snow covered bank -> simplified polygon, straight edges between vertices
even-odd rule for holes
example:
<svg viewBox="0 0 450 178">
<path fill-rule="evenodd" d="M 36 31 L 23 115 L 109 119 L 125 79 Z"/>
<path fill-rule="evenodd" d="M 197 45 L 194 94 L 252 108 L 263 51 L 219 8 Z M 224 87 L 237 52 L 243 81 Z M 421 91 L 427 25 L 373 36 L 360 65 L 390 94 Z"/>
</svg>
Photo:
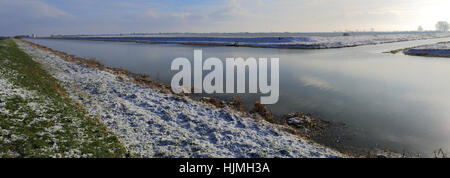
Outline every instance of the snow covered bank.
<svg viewBox="0 0 450 178">
<path fill-rule="evenodd" d="M 0 40 L 0 158 L 34 158 L 51 157 L 55 158 L 104 157 L 122 157 L 127 156 L 125 148 L 120 143 L 118 139 L 113 133 L 108 131 L 98 120 L 86 116 L 81 108 L 77 106 L 68 99 L 64 90 L 58 85 L 58 81 L 52 77 L 27 55 L 18 48 L 14 41 L 10 39 Z"/>
<path fill-rule="evenodd" d="M 404 54 L 409 55 L 425 56 L 440 57 L 450 57 L 450 42 L 441 42 L 443 43 L 439 43 L 433 44 L 420 46 L 404 50 Z"/>
<path fill-rule="evenodd" d="M 231 36 L 182 36 L 184 35 L 172 36 L 155 35 L 153 36 L 81 36 L 59 37 L 58 38 L 78 39 L 87 40 L 122 41 L 128 41 L 146 43 L 182 44 L 189 45 L 207 45 L 230 46 L 256 47 L 273 48 L 311 49 L 339 48 L 344 47 L 350 47 L 364 45 L 370 45 L 403 41 L 418 40 L 437 38 L 444 37 L 449 37 L 450 33 L 437 33 L 432 32 L 428 33 L 400 33 L 392 34 L 388 33 L 376 34 L 352 35 L 348 36 L 341 35 L 337 36 L 253 36 L 249 35 Z"/>
<path fill-rule="evenodd" d="M 117 135 L 131 153 L 143 157 L 341 157 L 345 155 L 313 143 L 286 132 L 283 126 L 271 124 L 265 121 L 249 117 L 244 117 L 239 113 L 229 108 L 219 108 L 187 98 L 162 93 L 152 88 L 131 83 L 126 76 L 119 76 L 93 68 L 87 67 L 83 64 L 68 62 L 53 53 L 39 49 L 23 42 L 17 41 L 20 47 L 42 65 L 68 90 L 71 98 L 83 104 L 91 115 L 100 117 L 102 122 Z"/>
</svg>

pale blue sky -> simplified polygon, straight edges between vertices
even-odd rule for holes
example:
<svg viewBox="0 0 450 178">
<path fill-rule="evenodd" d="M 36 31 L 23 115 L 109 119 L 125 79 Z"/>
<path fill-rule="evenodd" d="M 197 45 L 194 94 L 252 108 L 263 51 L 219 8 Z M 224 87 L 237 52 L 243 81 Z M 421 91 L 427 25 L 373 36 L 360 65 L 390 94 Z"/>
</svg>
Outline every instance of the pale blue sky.
<svg viewBox="0 0 450 178">
<path fill-rule="evenodd" d="M 450 21 L 450 14 L 447 9 L 450 5 L 450 0 L 202 0 L 130 0 L 126 1 L 114 0 L 0 0 L 0 35 L 28 34 L 35 33 L 39 35 L 60 34 L 88 34 L 111 33 L 152 32 L 323 32 L 353 30 L 369 30 L 373 28 L 378 31 L 391 31 L 416 30 L 420 24 L 427 30 L 434 30 L 434 24 L 441 20 Z"/>
</svg>

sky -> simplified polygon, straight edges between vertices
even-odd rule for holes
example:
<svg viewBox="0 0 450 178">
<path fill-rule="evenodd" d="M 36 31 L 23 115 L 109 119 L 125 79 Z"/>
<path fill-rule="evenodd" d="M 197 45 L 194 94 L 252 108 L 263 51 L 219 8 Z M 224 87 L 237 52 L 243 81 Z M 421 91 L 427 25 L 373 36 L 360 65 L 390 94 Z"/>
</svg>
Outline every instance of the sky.
<svg viewBox="0 0 450 178">
<path fill-rule="evenodd" d="M 449 0 L 130 0 L 126 1 L 122 0 L 0 0 L 0 35 L 36 34 L 41 36 L 55 34 L 95 34 L 128 33 L 188 32 L 318 32 L 351 31 L 406 31 L 416 30 L 420 24 L 425 30 L 434 30 L 437 21 L 450 21 Z"/>
</svg>

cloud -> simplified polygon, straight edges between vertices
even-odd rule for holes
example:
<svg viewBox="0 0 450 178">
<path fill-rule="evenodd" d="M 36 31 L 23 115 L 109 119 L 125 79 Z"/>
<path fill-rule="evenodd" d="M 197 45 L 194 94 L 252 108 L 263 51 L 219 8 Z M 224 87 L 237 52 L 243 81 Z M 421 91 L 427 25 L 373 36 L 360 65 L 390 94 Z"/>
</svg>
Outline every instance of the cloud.
<svg viewBox="0 0 450 178">
<path fill-rule="evenodd" d="M 31 0 L 0 0 L 0 35 L 8 35 L 29 34 L 38 32 L 46 26 L 51 26 L 58 22 L 63 22 L 65 19 L 74 17 L 72 15 L 64 11 L 57 8 L 51 6 L 41 1 Z"/>
<path fill-rule="evenodd" d="M 30 18 L 52 18 L 65 17 L 70 16 L 70 14 L 66 12 L 51 6 L 43 2 L 34 0 L 0 0 L 0 14 L 9 16 L 23 18 L 23 19 Z"/>
<path fill-rule="evenodd" d="M 24 34 L 35 33 L 46 35 L 55 33 L 64 34 L 78 34 L 148 32 L 261 32 L 276 31 L 283 32 L 287 31 L 296 32 L 326 31 L 365 30 L 372 28 L 379 30 L 415 30 L 419 24 L 426 29 L 434 28 L 435 21 L 442 20 L 449 20 L 450 16 L 447 12 L 446 5 L 450 5 L 449 0 L 419 0 L 415 1 L 403 0 L 379 0 L 375 1 L 367 0 L 295 0 L 210 0 L 206 1 L 190 0 L 168 0 L 164 1 L 150 0 L 130 0 L 125 2 L 117 0 L 0 0 L 0 35 L 26 33 Z"/>
<path fill-rule="evenodd" d="M 334 88 L 331 84 L 326 81 L 316 77 L 308 76 L 303 76 L 298 79 L 305 85 L 303 86 L 313 87 L 324 90 L 333 90 Z"/>
<path fill-rule="evenodd" d="M 216 22 L 219 21 L 235 20 L 235 18 L 244 18 L 242 17 L 248 15 L 248 13 L 245 9 L 241 7 L 241 2 L 238 0 L 229 0 L 227 4 L 215 11 L 211 13 L 210 13 L 208 17 L 215 20 Z"/>
</svg>

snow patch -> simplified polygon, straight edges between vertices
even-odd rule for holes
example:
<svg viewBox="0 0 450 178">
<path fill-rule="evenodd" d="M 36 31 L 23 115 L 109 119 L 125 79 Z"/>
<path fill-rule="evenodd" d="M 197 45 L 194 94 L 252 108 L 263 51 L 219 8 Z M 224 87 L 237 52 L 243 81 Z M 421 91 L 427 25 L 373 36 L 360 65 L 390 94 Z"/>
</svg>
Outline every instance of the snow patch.
<svg viewBox="0 0 450 178">
<path fill-rule="evenodd" d="M 446 57 L 450 57 L 450 42 L 444 42 L 440 43 L 432 44 L 428 45 L 424 45 L 420 46 L 405 50 L 404 53 L 408 55 L 430 56 Z"/>
</svg>

